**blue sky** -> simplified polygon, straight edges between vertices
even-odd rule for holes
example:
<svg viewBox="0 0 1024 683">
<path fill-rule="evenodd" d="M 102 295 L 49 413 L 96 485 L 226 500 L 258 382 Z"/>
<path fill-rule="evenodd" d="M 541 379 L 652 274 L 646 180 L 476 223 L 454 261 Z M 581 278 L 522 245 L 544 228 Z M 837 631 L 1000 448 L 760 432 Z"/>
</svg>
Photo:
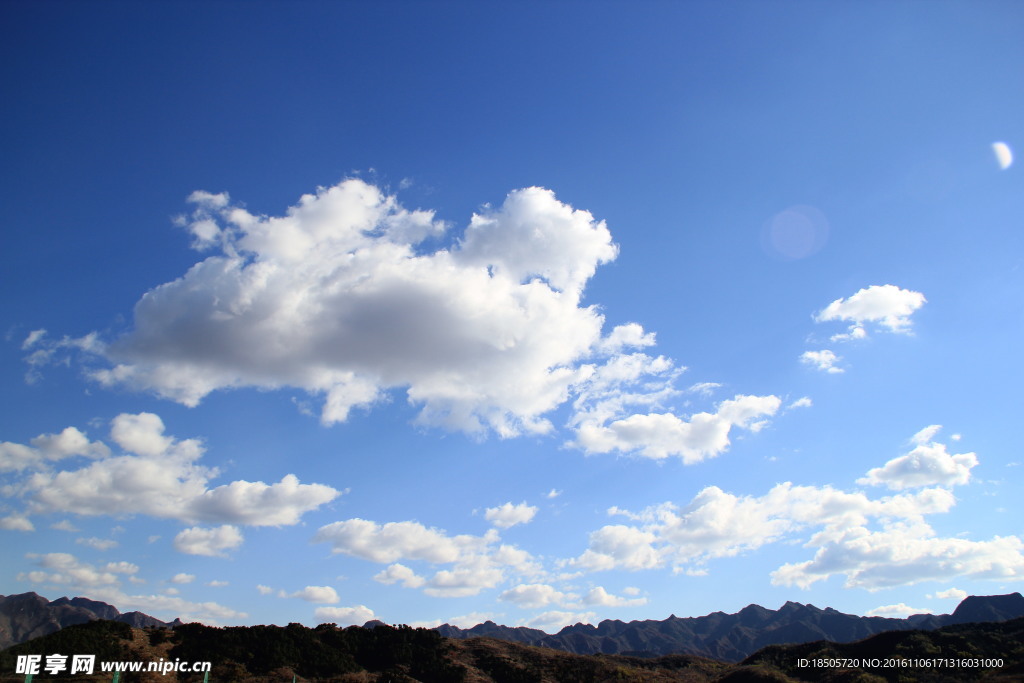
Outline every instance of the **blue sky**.
<svg viewBox="0 0 1024 683">
<path fill-rule="evenodd" d="M 0 195 L 4 410 L 0 414 L 0 592 L 91 596 L 130 610 L 216 623 L 477 623 L 486 619 L 553 630 L 578 621 L 658 619 L 798 601 L 860 614 L 949 613 L 963 595 L 1018 591 L 1023 573 L 1019 340 L 1024 329 L 1024 195 L 1014 154 L 1024 143 L 1024 10 L 1014 2 L 874 3 L 420 3 L 6 3 L 3 9 Z"/>
</svg>

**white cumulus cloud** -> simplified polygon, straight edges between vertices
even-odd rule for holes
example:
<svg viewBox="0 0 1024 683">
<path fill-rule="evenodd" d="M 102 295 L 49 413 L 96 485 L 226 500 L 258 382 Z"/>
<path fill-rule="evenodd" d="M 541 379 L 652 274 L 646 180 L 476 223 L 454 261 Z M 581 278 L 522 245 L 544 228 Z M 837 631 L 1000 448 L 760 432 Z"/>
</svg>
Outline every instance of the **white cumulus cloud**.
<svg viewBox="0 0 1024 683">
<path fill-rule="evenodd" d="M 865 477 L 859 479 L 857 483 L 871 485 L 884 485 L 891 489 L 899 490 L 913 487 L 962 485 L 969 482 L 972 468 L 979 464 L 975 453 L 952 454 L 948 453 L 944 444 L 930 441 L 939 428 L 936 424 L 917 433 L 912 441 L 917 444 L 909 453 L 888 461 L 884 466 L 870 470 Z"/>
<path fill-rule="evenodd" d="M 803 546 L 814 550 L 811 560 L 787 563 L 771 574 L 773 584 L 806 587 L 835 575 L 845 575 L 847 586 L 871 590 L 932 580 L 943 581 L 962 576 L 976 579 L 1009 580 L 1024 571 L 1024 543 L 1015 535 L 982 540 L 940 536 L 925 520 L 926 516 L 950 511 L 957 502 L 948 485 L 960 481 L 957 472 L 931 472 L 926 476 L 910 475 L 902 462 L 899 467 L 878 468 L 869 473 L 873 481 L 899 483 L 919 490 L 874 498 L 861 491 L 846 491 L 829 486 L 797 486 L 785 481 L 759 496 L 733 494 L 714 486 L 705 487 L 688 504 L 662 503 L 634 513 L 613 506 L 608 514 L 627 517 L 631 524 L 609 524 L 591 533 L 585 552 L 560 564 L 584 571 L 652 569 L 671 565 L 675 573 L 702 574 L 708 561 L 754 551 L 769 543 L 800 541 L 804 533 Z M 935 446 L 922 442 L 935 436 L 936 429 L 928 428 L 915 436 L 915 452 Z"/>
<path fill-rule="evenodd" d="M 180 552 L 187 554 L 209 556 L 225 556 L 227 551 L 232 550 L 240 546 L 243 541 L 243 536 L 237 527 L 230 525 L 224 525 L 214 528 L 193 527 L 179 532 L 174 538 L 174 547 Z"/>
<path fill-rule="evenodd" d="M 391 389 L 405 390 L 408 400 L 421 408 L 422 422 L 466 431 L 493 430 L 505 436 L 551 428 L 543 415 L 563 403 L 576 376 L 575 363 L 600 342 L 601 317 L 594 308 L 580 306 L 582 290 L 599 265 L 615 258 L 617 250 L 604 223 L 557 200 L 551 191 L 532 187 L 510 193 L 502 205 L 474 214 L 462 239 L 450 249 L 424 250 L 422 241 L 447 229 L 430 211 L 407 211 L 391 196 L 356 178 L 305 196 L 283 216 L 256 216 L 230 203 L 228 196 L 197 192 L 190 199 L 198 208 L 186 221 L 199 247 L 217 250 L 178 279 L 148 292 L 135 307 L 134 329 L 102 350 L 114 366 L 94 373 L 101 383 L 146 389 L 191 406 L 214 390 L 246 386 L 266 388 L 294 386 L 323 397 L 322 420 L 326 423 L 344 421 L 354 406 L 371 405 Z M 623 341 L 645 343 L 641 334 Z"/>
<path fill-rule="evenodd" d="M 305 588 L 287 595 L 287 597 L 301 599 L 309 602 L 321 604 L 335 604 L 341 600 L 334 588 L 329 586 L 306 586 Z"/>
<path fill-rule="evenodd" d="M 387 585 L 392 585 L 398 583 L 408 588 L 418 588 L 423 586 L 427 582 L 424 578 L 416 574 L 414 570 L 400 563 L 395 563 L 390 565 L 384 570 L 373 576 L 374 581 Z"/>
<path fill-rule="evenodd" d="M 640 606 L 648 603 L 646 598 L 625 598 L 613 595 L 607 592 L 605 588 L 601 586 L 596 586 L 589 591 L 583 598 L 583 603 L 590 606 L 617 607 Z"/>
<path fill-rule="evenodd" d="M 938 591 L 933 595 L 926 596 L 931 599 L 950 599 L 958 601 L 958 602 L 963 600 L 969 595 L 968 592 L 954 587 L 943 591 Z"/>
<path fill-rule="evenodd" d="M 852 322 L 849 333 L 845 335 L 837 335 L 834 340 L 866 337 L 865 323 L 876 323 L 881 327 L 891 332 L 902 333 L 909 331 L 911 324 L 910 316 L 923 306 L 926 300 L 922 293 L 887 284 L 870 286 L 858 291 L 850 297 L 837 299 L 828 305 L 815 316 L 815 320 L 819 322 L 836 320 Z"/>
<path fill-rule="evenodd" d="M 563 603 L 568 597 L 565 593 L 559 591 L 547 584 L 521 584 L 503 592 L 498 596 L 500 600 L 512 603 L 524 608 L 538 608 L 550 605 Z"/>
<path fill-rule="evenodd" d="M 589 452 L 637 452 L 652 458 L 676 453 L 690 463 L 722 452 L 731 427 L 757 429 L 763 422 L 738 423 L 720 414 L 677 415 L 665 402 L 679 392 L 672 383 L 684 369 L 669 359 L 635 351 L 655 344 L 655 335 L 633 321 L 604 332 L 599 305 L 583 305 L 585 289 L 598 267 L 615 259 L 619 251 L 605 222 L 560 201 L 548 189 L 533 187 L 512 191 L 498 207 L 487 205 L 471 217 L 461 236 L 429 210 L 409 210 L 379 188 L 354 178 L 303 196 L 281 215 L 253 215 L 225 194 L 196 191 L 188 198 L 195 210 L 178 220 L 205 256 L 179 277 L 145 293 L 135 306 L 133 328 L 108 344 L 95 334 L 54 342 L 40 329 L 24 342 L 37 357 L 29 363 L 35 372 L 65 349 L 91 355 L 90 376 L 105 386 L 127 386 L 194 407 L 213 391 L 246 387 L 266 389 L 296 387 L 319 399 L 322 423 L 345 422 L 354 407 L 367 407 L 403 395 L 417 409 L 419 424 L 479 434 L 493 433 L 504 437 L 553 431 L 550 414 L 572 402 L 572 444 Z M 140 455 L 150 455 L 163 447 L 158 443 L 132 445 Z M 25 453 L 8 454 L 9 467 L 25 467 Z M 694 390 L 705 395 L 718 384 L 704 381 Z M 309 400 L 296 401 L 306 412 Z M 223 494 L 242 498 L 241 490 Z"/>
<path fill-rule="evenodd" d="M 71 453 L 44 442 L 43 437 L 34 440 L 32 448 L 18 444 L 5 444 L 7 454 L 23 448 L 33 452 L 87 455 L 93 460 L 78 469 L 58 469 L 48 463 L 27 477 L 20 487 L 33 512 L 70 512 L 79 515 L 109 515 L 116 516 L 140 514 L 185 522 L 264 526 L 294 525 L 302 515 L 336 498 L 341 492 L 323 484 L 301 484 L 294 475 L 286 475 L 277 483 L 238 481 L 210 488 L 209 481 L 218 475 L 217 470 L 199 464 L 205 448 L 198 439 L 179 440 L 164 434 L 165 427 L 160 417 L 152 413 L 120 414 L 112 420 L 111 439 L 126 453 L 114 456 L 105 444 L 67 436 L 68 428 L 52 441 L 76 444 Z"/>
<path fill-rule="evenodd" d="M 928 609 L 911 607 L 902 602 L 900 603 L 880 606 L 867 611 L 866 616 L 876 616 L 894 618 L 905 618 L 915 614 L 930 614 L 933 612 Z"/>
<path fill-rule="evenodd" d="M 518 524 L 525 524 L 530 522 L 538 511 L 537 507 L 527 505 L 525 502 L 515 505 L 510 502 L 507 502 L 500 506 L 493 508 L 488 508 L 485 512 L 485 516 L 486 520 L 492 522 L 496 528 L 506 529 Z"/>
<path fill-rule="evenodd" d="M 0 518 L 0 529 L 22 531 L 30 532 L 36 530 L 30 519 L 22 515 L 10 515 Z"/>
<path fill-rule="evenodd" d="M 315 610 L 315 618 L 322 623 L 328 622 L 343 625 L 361 625 L 376 618 L 373 610 L 363 605 L 358 605 L 349 607 L 322 607 Z"/>
<path fill-rule="evenodd" d="M 777 396 L 738 396 L 720 403 L 716 413 L 699 412 L 685 419 L 671 413 L 634 414 L 602 424 L 598 421 L 582 420 L 575 443 L 588 452 L 603 453 L 612 451 L 635 452 L 652 459 L 663 459 L 670 456 L 678 456 L 686 463 L 695 463 L 723 453 L 730 444 L 729 434 L 734 427 L 758 432 L 766 423 L 758 419 L 773 416 L 782 402 Z"/>
<path fill-rule="evenodd" d="M 844 373 L 844 369 L 837 366 L 836 363 L 843 359 L 828 349 L 814 351 L 805 351 L 800 357 L 801 362 L 818 370 L 832 374 Z"/>
<path fill-rule="evenodd" d="M 551 610 L 543 613 L 532 618 L 524 623 L 523 625 L 545 631 L 549 633 L 554 633 L 565 627 L 579 623 L 590 624 L 596 617 L 596 613 L 592 612 L 576 612 L 557 610 Z"/>
<path fill-rule="evenodd" d="M 540 573 L 540 567 L 529 553 L 511 545 L 501 543 L 497 531 L 492 529 L 482 536 L 462 535 L 449 536 L 445 531 L 428 527 L 413 521 L 378 523 L 357 518 L 328 524 L 319 529 L 312 541 L 331 543 L 333 552 L 391 565 L 373 577 L 380 583 L 401 583 L 409 587 L 421 587 L 426 594 L 437 597 L 461 597 L 475 595 L 485 588 L 493 588 L 512 575 L 534 575 Z M 429 577 L 422 576 L 406 565 L 396 562 L 403 559 L 451 567 L 438 569 Z"/>
</svg>

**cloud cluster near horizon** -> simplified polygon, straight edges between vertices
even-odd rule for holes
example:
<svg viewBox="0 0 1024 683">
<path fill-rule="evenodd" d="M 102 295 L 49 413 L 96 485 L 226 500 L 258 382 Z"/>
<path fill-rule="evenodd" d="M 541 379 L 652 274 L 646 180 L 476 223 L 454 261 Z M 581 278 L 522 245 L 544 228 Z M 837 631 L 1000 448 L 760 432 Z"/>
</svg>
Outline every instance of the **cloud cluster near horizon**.
<svg viewBox="0 0 1024 683">
<path fill-rule="evenodd" d="M 44 329 L 31 332 L 23 344 L 32 373 L 62 350 L 86 353 L 108 365 L 90 370 L 91 377 L 105 386 L 127 386 L 195 407 L 213 391 L 244 387 L 271 389 L 294 386 L 321 398 L 320 420 L 325 424 L 344 422 L 354 408 L 370 408 L 400 390 L 419 411 L 417 421 L 425 426 L 504 437 L 553 432 L 550 413 L 571 402 L 570 444 L 589 453 L 633 453 L 652 458 L 678 457 L 690 464 L 724 452 L 732 429 L 759 430 L 781 405 L 779 397 L 739 395 L 720 403 L 714 412 L 678 415 L 667 402 L 679 392 L 673 382 L 684 369 L 668 358 L 643 353 L 656 339 L 635 322 L 607 329 L 597 306 L 582 304 L 585 287 L 600 265 L 613 261 L 619 252 L 605 223 L 558 200 L 551 191 L 537 187 L 512 191 L 499 207 L 484 206 L 457 238 L 431 211 L 406 209 L 379 188 L 355 178 L 302 197 L 281 216 L 258 216 L 233 203 L 227 193 L 194 192 L 188 199 L 196 208 L 178 221 L 192 235 L 195 250 L 211 253 L 179 278 L 148 291 L 134 307 L 134 328 L 108 344 L 93 333 L 78 339 L 49 340 Z"/>
<path fill-rule="evenodd" d="M 616 569 L 641 570 L 671 567 L 676 573 L 703 574 L 708 561 L 740 555 L 807 530 L 814 530 L 803 546 L 817 550 L 811 560 L 785 564 L 772 573 L 772 583 L 804 588 L 835 575 L 845 575 L 847 586 L 871 590 L 926 581 L 969 577 L 979 579 L 1012 579 L 1024 571 L 1024 543 L 1016 536 L 996 537 L 987 541 L 940 537 L 925 520 L 925 516 L 949 511 L 956 503 L 951 487 L 968 483 L 978 460 L 974 453 L 951 454 L 933 438 L 941 427 L 934 425 L 920 431 L 912 438 L 913 450 L 869 471 L 858 483 L 914 491 L 874 499 L 862 491 L 845 491 L 829 486 L 797 486 L 785 481 L 760 496 L 737 496 L 712 485 L 704 488 L 684 507 L 668 501 L 634 513 L 613 506 L 608 514 L 626 517 L 632 524 L 609 524 L 591 533 L 587 549 L 579 556 L 563 561 L 563 567 L 586 573 Z"/>
</svg>

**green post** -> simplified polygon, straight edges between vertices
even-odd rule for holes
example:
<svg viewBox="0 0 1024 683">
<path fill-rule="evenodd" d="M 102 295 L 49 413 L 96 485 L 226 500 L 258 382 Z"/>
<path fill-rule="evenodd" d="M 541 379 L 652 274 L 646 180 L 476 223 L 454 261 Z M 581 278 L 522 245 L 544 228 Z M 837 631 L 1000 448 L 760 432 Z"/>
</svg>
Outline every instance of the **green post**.
<svg viewBox="0 0 1024 683">
<path fill-rule="evenodd" d="M 33 675 L 34 674 L 29 673 L 27 675 L 26 673 L 25 683 L 32 683 Z"/>
<path fill-rule="evenodd" d="M 208 683 L 209 679 L 209 671 L 205 671 L 204 674 L 203 683 Z"/>
<path fill-rule="evenodd" d="M 112 683 L 118 683 L 120 675 L 120 671 L 115 670 L 112 681 Z"/>
</svg>

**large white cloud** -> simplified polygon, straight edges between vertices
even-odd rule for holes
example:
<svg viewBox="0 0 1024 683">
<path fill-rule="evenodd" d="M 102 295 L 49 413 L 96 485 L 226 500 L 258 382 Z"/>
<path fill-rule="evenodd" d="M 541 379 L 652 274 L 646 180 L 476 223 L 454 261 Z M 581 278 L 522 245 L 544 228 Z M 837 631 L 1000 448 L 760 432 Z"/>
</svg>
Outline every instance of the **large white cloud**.
<svg viewBox="0 0 1024 683">
<path fill-rule="evenodd" d="M 488 427 L 504 435 L 550 428 L 543 415 L 564 401 L 577 372 L 573 366 L 600 338 L 602 318 L 593 308 L 579 306 L 582 289 L 599 264 L 613 259 L 617 253 L 605 224 L 556 200 L 552 192 L 537 187 L 511 192 L 502 206 L 473 216 L 463 240 L 450 249 L 428 250 L 421 240 L 445 231 L 432 212 L 405 210 L 376 187 L 351 179 L 304 197 L 282 217 L 255 216 L 231 204 L 226 195 L 194 194 L 191 199 L 199 208 L 187 222 L 201 248 L 215 248 L 220 252 L 196 264 L 182 277 L 148 292 L 135 307 L 135 328 L 104 351 L 116 366 L 96 373 L 101 382 L 154 390 L 161 395 L 193 406 L 215 389 L 245 386 L 267 387 L 296 386 L 324 396 L 322 419 L 327 423 L 345 420 L 351 407 L 372 403 L 391 388 L 404 388 L 425 422 L 472 431 Z"/>
<path fill-rule="evenodd" d="M 31 467 L 42 469 L 25 478 L 18 487 L 34 513 L 62 511 L 82 515 L 144 515 L 193 523 L 199 522 L 259 526 L 295 525 L 304 514 L 336 498 L 341 492 L 323 484 L 301 484 L 294 475 L 286 475 L 277 483 L 238 481 L 211 488 L 208 483 L 219 474 L 217 470 L 199 464 L 205 449 L 200 440 L 194 439 L 179 440 L 164 434 L 165 428 L 160 416 L 150 413 L 117 415 L 112 422 L 111 439 L 126 453 L 112 456 L 109 447 L 100 442 L 89 442 L 77 429 L 69 428 L 57 435 L 45 435 L 32 441 L 32 447 L 15 444 L 6 445 L 34 452 Z M 50 462 L 54 457 L 46 454 L 57 454 L 56 460 L 82 454 L 93 459 L 88 464 L 77 469 L 56 469 Z"/>
<path fill-rule="evenodd" d="M 572 401 L 572 444 L 589 452 L 638 452 L 654 458 L 676 453 L 691 463 L 723 451 L 731 428 L 757 425 L 703 413 L 681 418 L 666 401 L 677 392 L 672 381 L 684 370 L 669 359 L 634 351 L 655 344 L 655 336 L 636 323 L 622 324 L 605 333 L 598 305 L 582 305 L 584 289 L 600 265 L 615 260 L 618 250 L 605 223 L 562 202 L 549 190 L 533 187 L 510 192 L 499 207 L 486 206 L 473 216 L 461 237 L 428 211 L 404 209 L 394 197 L 359 179 L 349 179 L 304 196 L 280 216 L 256 216 L 232 202 L 228 195 L 197 191 L 188 198 L 196 209 L 178 222 L 192 234 L 194 249 L 209 253 L 180 277 L 146 292 L 135 306 L 133 329 L 107 344 L 94 333 L 78 339 L 50 340 L 42 329 L 25 339 L 33 371 L 72 349 L 99 357 L 105 366 L 89 373 L 105 386 L 132 386 L 193 407 L 212 391 L 241 387 L 298 387 L 322 399 L 320 418 L 326 424 L 345 421 L 353 408 L 370 406 L 401 391 L 419 410 L 417 422 L 446 429 L 511 436 L 552 431 L 551 413 Z M 25 454 L 9 453 L 8 467 L 24 468 Z"/>
</svg>

